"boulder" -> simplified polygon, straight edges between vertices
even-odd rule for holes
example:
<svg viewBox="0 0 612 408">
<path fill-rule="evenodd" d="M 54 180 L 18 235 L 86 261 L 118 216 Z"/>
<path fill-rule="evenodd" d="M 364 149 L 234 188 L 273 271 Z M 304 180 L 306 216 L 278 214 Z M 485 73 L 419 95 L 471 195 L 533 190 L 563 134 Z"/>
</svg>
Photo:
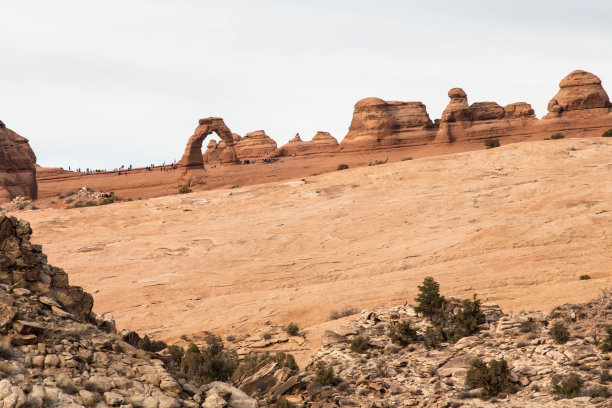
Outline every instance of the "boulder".
<svg viewBox="0 0 612 408">
<path fill-rule="evenodd" d="M 527 118 L 535 118 L 535 112 L 529 103 L 522 102 L 518 102 L 507 105 L 503 108 L 504 110 L 504 116 L 506 119 Z"/>
<path fill-rule="evenodd" d="M 472 114 L 473 121 L 496 120 L 503 119 L 505 115 L 505 110 L 498 104 L 494 102 L 477 102 L 472 104 L 469 108 Z"/>
<path fill-rule="evenodd" d="M 239 141 L 236 145 L 236 151 L 239 159 L 253 159 L 267 157 L 277 149 L 277 145 L 275 141 L 266 134 L 264 130 L 260 130 L 248 133 Z"/>
<path fill-rule="evenodd" d="M 340 144 L 340 151 L 351 151 L 366 150 L 383 147 L 423 145 L 431 141 L 435 136 L 435 128 L 426 110 L 426 106 L 420 102 L 385 101 L 379 98 L 371 97 L 358 101 L 355 105 L 349 132 Z"/>
<path fill-rule="evenodd" d="M 549 113 L 546 117 L 553 117 L 563 115 L 564 112 L 603 108 L 607 111 L 610 107 L 610 101 L 608 96 L 601 84 L 601 80 L 594 74 L 581 70 L 577 70 L 572 72 L 559 83 L 560 90 L 558 92 L 548 104 L 548 109 Z"/>
<path fill-rule="evenodd" d="M 336 151 L 338 147 L 338 142 L 329 132 L 318 131 L 311 141 L 302 141 L 299 133 L 286 144 L 282 146 L 274 152 L 273 156 L 300 156 L 324 153 L 332 153 Z"/>
</svg>

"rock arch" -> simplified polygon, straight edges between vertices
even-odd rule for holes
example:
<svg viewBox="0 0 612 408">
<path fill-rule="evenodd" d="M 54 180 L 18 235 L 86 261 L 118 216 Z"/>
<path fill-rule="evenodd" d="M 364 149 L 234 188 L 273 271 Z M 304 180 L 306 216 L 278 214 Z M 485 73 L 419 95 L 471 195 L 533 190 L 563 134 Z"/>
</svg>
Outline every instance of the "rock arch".
<svg viewBox="0 0 612 408">
<path fill-rule="evenodd" d="M 225 144 L 225 148 L 221 154 L 220 159 L 225 163 L 229 164 L 238 163 L 237 155 L 234 146 L 234 141 L 233 134 L 224 122 L 222 118 L 216 117 L 210 117 L 199 120 L 199 124 L 195 130 L 193 135 L 189 138 L 183 155 L 178 165 L 186 169 L 204 169 L 204 164 L 202 150 L 202 145 L 206 137 L 214 132 L 218 135 Z"/>
</svg>

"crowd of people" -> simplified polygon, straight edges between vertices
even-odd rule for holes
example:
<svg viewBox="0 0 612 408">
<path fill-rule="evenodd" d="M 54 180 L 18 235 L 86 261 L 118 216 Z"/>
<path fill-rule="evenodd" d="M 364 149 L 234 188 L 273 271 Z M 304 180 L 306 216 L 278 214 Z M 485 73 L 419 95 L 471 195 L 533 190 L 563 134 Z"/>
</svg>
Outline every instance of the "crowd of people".
<svg viewBox="0 0 612 408">
<path fill-rule="evenodd" d="M 143 168 L 148 171 L 153 171 L 156 167 L 161 169 L 159 171 L 170 171 L 178 169 L 178 166 L 176 160 L 169 164 L 166 164 L 165 161 L 160 165 L 156 165 L 153 163 Z M 126 174 L 126 175 L 134 169 L 131 163 L 127 167 L 124 164 L 117 168 L 114 168 L 112 171 L 118 172 L 118 175 Z M 107 169 L 97 169 L 89 168 L 83 169 L 78 167 L 73 170 L 78 173 L 100 173 L 107 172 Z M 68 171 L 73 171 L 71 167 L 72 166 L 68 166 Z M 60 168 L 63 170 L 63 167 Z"/>
</svg>

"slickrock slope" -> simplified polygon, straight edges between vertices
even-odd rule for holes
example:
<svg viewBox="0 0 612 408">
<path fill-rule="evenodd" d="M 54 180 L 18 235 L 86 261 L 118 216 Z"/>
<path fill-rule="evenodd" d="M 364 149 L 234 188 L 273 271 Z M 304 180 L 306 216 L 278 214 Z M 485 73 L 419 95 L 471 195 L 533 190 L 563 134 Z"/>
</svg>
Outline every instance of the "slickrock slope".
<svg viewBox="0 0 612 408">
<path fill-rule="evenodd" d="M 332 311 L 347 307 L 364 308 L 400 304 L 415 296 L 415 283 L 433 274 L 449 295 L 467 297 L 476 292 L 487 301 L 497 302 L 508 313 L 532 309 L 548 310 L 565 302 L 579 302 L 596 297 L 601 289 L 612 285 L 612 238 L 611 141 L 607 138 L 554 140 L 512 144 L 499 148 L 346 170 L 293 181 L 157 198 L 81 209 L 25 211 L 19 214 L 33 223 L 35 241 L 44 244 L 50 260 L 64 267 L 74 281 L 95 295 L 98 312 L 112 312 L 120 326 L 151 334 L 168 341 L 209 331 L 227 334 L 262 326 L 268 321 L 279 326 L 295 320 L 302 328 L 325 323 Z M 584 282 L 577 277 L 586 272 L 593 278 Z"/>
<path fill-rule="evenodd" d="M 20 136 L 12 130 L 8 129 L 2 121 L 0 121 L 0 203 L 7 202 L 18 196 L 24 196 L 33 199 L 37 199 L 36 164 L 36 157 L 29 145 L 28 139 Z"/>
<path fill-rule="evenodd" d="M 318 131 L 311 141 L 302 141 L 300 135 L 298 134 L 286 144 L 282 146 L 274 152 L 273 156 L 300 156 L 324 153 L 332 153 L 336 151 L 338 147 L 338 142 L 330 133 L 326 132 Z"/>
<path fill-rule="evenodd" d="M 121 406 L 126 407 L 159 408 L 201 407 L 216 408 L 212 401 L 219 401 L 219 395 L 226 396 L 225 406 L 237 408 L 256 408 L 258 403 L 240 391 L 224 383 L 213 383 L 200 388 L 179 378 L 175 379 L 167 370 L 170 358 L 138 349 L 124 341 L 114 331 L 114 323 L 111 316 L 90 314 L 93 298 L 80 288 L 68 286 L 68 276 L 60 269 L 48 265 L 40 247 L 29 242 L 30 227 L 27 222 L 3 216 L 0 220 L 0 354 L 0 408 L 96 407 L 100 408 Z"/>
</svg>

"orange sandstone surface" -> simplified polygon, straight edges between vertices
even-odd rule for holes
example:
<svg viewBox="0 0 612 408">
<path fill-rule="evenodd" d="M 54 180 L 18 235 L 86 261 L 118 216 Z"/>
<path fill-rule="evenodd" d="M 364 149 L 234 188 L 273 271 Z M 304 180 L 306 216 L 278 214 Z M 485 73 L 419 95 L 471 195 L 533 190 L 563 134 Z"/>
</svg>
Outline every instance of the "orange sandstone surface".
<svg viewBox="0 0 612 408">
<path fill-rule="evenodd" d="M 33 223 L 33 242 L 43 244 L 50 263 L 63 266 L 75 283 L 94 295 L 96 312 L 112 312 L 120 328 L 134 329 L 171 342 L 208 331 L 222 334 L 239 333 L 269 324 L 283 325 L 293 321 L 306 329 L 306 337 L 314 348 L 333 311 L 348 307 L 363 308 L 411 303 L 424 276 L 434 275 L 446 296 L 470 297 L 475 292 L 484 300 L 498 303 L 506 311 L 549 309 L 557 304 L 589 300 L 612 286 L 612 139 L 592 138 L 537 141 L 509 144 L 497 149 L 444 155 L 339 171 L 281 181 L 269 169 L 270 183 L 153 198 L 89 208 L 25 211 L 17 214 Z M 232 171 L 256 172 L 250 165 L 208 170 L 210 187 L 220 172 L 229 172 L 219 179 L 227 180 Z M 311 163 L 307 157 L 298 161 L 287 158 L 268 167 L 290 171 L 292 163 Z M 592 280 L 578 280 L 586 272 Z M 123 180 L 136 180 L 136 176 L 125 176 Z M 42 196 L 46 183 L 40 182 Z"/>
</svg>

